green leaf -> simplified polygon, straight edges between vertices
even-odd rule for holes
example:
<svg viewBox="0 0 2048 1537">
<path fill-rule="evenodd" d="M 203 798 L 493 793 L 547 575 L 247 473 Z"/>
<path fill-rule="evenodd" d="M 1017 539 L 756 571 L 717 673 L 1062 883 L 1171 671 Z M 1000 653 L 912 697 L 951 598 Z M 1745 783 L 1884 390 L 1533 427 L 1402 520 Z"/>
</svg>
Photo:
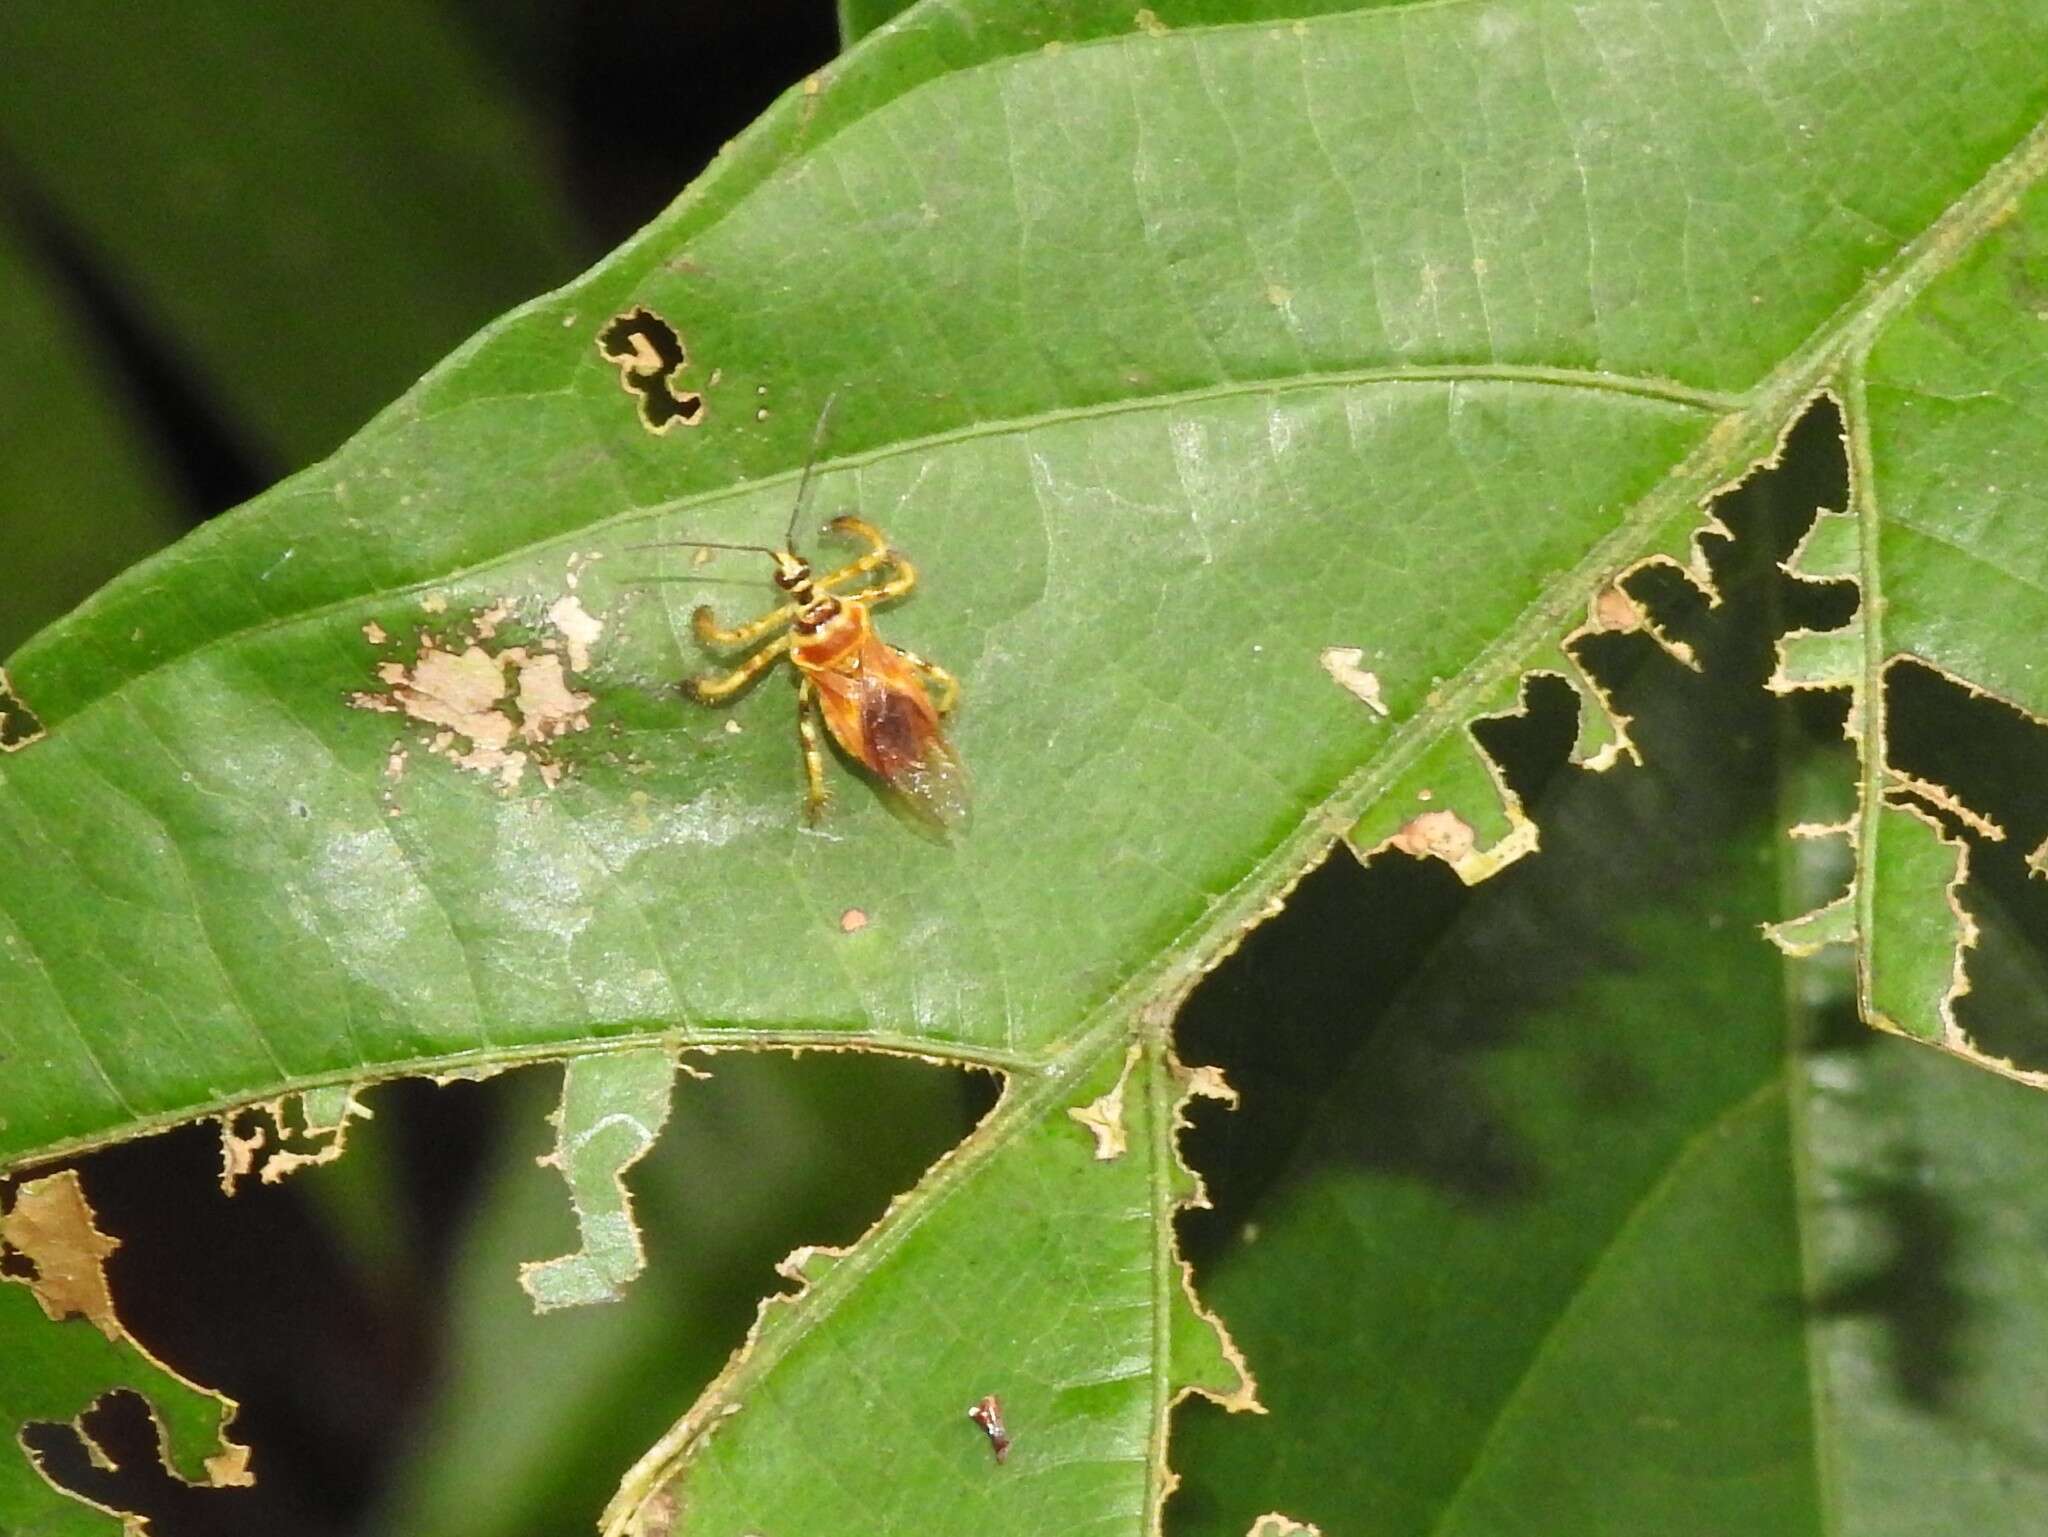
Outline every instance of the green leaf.
<svg viewBox="0 0 2048 1537">
<path fill-rule="evenodd" d="M 903 1532 L 970 1515 L 991 1531 L 1140 1523 L 1164 1490 L 1167 1409 L 1188 1390 L 1245 1404 L 1249 1389 L 1182 1287 L 1170 1219 L 1194 1194 L 1171 1144 L 1180 1099 L 1222 1087 L 1176 1068 L 1165 1035 L 1181 998 L 1339 839 L 1437 856 L 1474 880 L 1533 850 L 1540 834 L 1467 729 L 1549 670 L 1580 692 L 1576 760 L 1607 767 L 1634 751 L 1577 660 L 1592 633 L 1648 624 L 1621 578 L 1655 562 L 1707 579 L 1695 541 L 1710 492 L 1742 476 L 1822 387 L 1843 398 L 1856 447 L 1859 580 L 1890 560 L 1884 474 L 1968 473 L 1939 445 L 1891 460 L 1875 361 L 1987 242 L 2019 238 L 2048 149 L 2048 19 L 2032 4 L 1901 4 L 1821 17 L 1787 0 L 1701 4 L 1200 5 L 1045 12 L 986 0 L 884 30 L 789 96 L 665 216 L 580 280 L 491 326 L 326 463 L 129 575 L 12 659 L 12 687 L 46 732 L 0 760 L 0 975 L 8 1049 L 41 1065 L 0 1085 L 4 1157 L 47 1157 L 285 1091 L 600 1052 L 817 1045 L 898 1051 L 1005 1071 L 1000 1109 L 846 1258 L 825 1266 L 630 1478 L 613 1529 L 862 1522 Z M 686 615 L 737 596 L 664 539 L 779 540 L 814 425 L 837 392 L 815 505 L 870 518 L 917 558 L 924 584 L 883 630 L 963 676 L 957 741 L 976 784 L 972 826 L 927 839 L 849 770 L 824 830 L 799 825 L 787 695 L 767 688 L 721 713 L 676 699 L 671 683 L 708 665 Z M 704 398 L 700 423 L 648 432 L 612 322 L 640 310 L 674 330 L 684 358 L 662 383 Z M 1916 880 L 1896 917 L 1867 878 L 1856 889 L 1862 948 L 1952 946 Z M 1016 1449 L 998 1466 L 964 1411 L 988 1392 L 1006 1404 Z M 1958 671 L 2039 713 L 2023 657 L 1979 675 Z M 1874 733 L 1865 829 L 1893 811 Z M 2039 538 L 2011 519 L 1992 532 L 2024 572 Z"/>
<path fill-rule="evenodd" d="M 558 1129 L 556 1149 L 546 1157 L 569 1184 L 581 1242 L 577 1252 L 521 1266 L 521 1282 L 539 1310 L 617 1300 L 646 1264 L 624 1180 L 624 1171 L 650 1151 L 668 1118 L 676 1062 L 666 1049 L 646 1049 L 573 1060 L 566 1066 L 561 1103 L 552 1119 Z"/>
<path fill-rule="evenodd" d="M 0 604 L 0 655 L 10 651 L 125 567 L 172 540 L 184 527 L 175 498 L 127 415 L 133 405 L 105 386 L 110 362 L 80 336 L 80 318 L 11 228 L 0 222 L 0 355 L 10 362 L 10 407 L 0 418 L 0 544 L 7 552 L 5 602 Z"/>
<path fill-rule="evenodd" d="M 849 48 L 908 9 L 913 0 L 838 0 L 838 20 L 842 46 Z"/>
<path fill-rule="evenodd" d="M 1874 336 L 1863 365 L 1846 376 L 1854 489 L 1848 517 L 1825 520 L 1793 569 L 1815 581 L 1853 579 L 1864 597 L 1857 616 L 1839 630 L 1786 636 L 1775 686 L 1843 688 L 1853 699 L 1850 731 L 1865 744 L 1859 810 L 1838 835 L 1855 848 L 1855 878 L 1843 902 L 1853 915 L 1861 999 L 1870 1022 L 1947 1048 L 2035 1083 L 2045 1082 L 2040 1063 L 2018 1065 L 1979 1050 L 1955 1016 L 1953 1002 L 1968 988 L 1961 953 L 1975 943 L 1973 921 L 1951 892 L 1967 878 L 1966 848 L 1936 820 L 1943 811 L 1996 841 L 2007 835 L 1992 816 L 1897 768 L 1889 748 L 1885 679 L 1896 664 L 1909 659 L 2020 708 L 2038 725 L 2048 718 L 2048 681 L 2038 640 L 2048 633 L 2048 546 L 2034 513 L 2048 468 L 2040 427 L 2048 365 L 2048 193 L 2028 186 L 1994 212 L 1991 229 Z M 2048 866 L 2048 840 L 2028 856 L 2035 867 Z"/>
<path fill-rule="evenodd" d="M 329 451 L 484 317 L 574 270 L 578 252 L 563 209 L 537 171 L 549 148 L 506 98 L 444 9 L 425 0 L 379 0 L 339 7 L 255 6 L 212 0 L 139 10 L 115 0 L 24 0 L 0 10 L 0 56 L 7 60 L 7 89 L 0 92 L 0 157 L 73 237 L 99 276 L 135 304 L 155 343 L 193 370 L 244 446 L 293 467 Z"/>
</svg>

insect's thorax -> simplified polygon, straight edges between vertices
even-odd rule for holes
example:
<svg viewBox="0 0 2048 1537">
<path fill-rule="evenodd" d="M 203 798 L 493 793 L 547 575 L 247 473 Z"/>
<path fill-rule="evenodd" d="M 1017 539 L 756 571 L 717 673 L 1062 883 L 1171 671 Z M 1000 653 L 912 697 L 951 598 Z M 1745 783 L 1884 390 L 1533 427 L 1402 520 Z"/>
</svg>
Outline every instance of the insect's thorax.
<svg viewBox="0 0 2048 1537">
<path fill-rule="evenodd" d="M 866 603 L 827 595 L 819 597 L 801 610 L 794 624 L 793 658 L 799 667 L 809 670 L 837 670 L 856 665 L 869 634 L 870 624 Z"/>
</svg>

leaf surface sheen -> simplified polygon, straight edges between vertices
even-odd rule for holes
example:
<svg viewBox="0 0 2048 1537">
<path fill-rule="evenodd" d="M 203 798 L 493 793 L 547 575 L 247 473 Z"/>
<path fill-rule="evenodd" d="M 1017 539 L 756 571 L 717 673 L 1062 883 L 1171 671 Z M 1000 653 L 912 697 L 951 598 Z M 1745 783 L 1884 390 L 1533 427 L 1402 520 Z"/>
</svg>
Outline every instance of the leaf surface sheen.
<svg viewBox="0 0 2048 1537">
<path fill-rule="evenodd" d="M 2048 144 L 2048 16 L 2026 4 L 1156 5 L 1141 18 L 1079 3 L 1019 23 L 998 5 L 914 9 L 784 101 L 665 216 L 586 276 L 492 326 L 325 463 L 130 574 L 14 656 L 7 676 L 48 734 L 0 760 L 0 1042 L 39 1069 L 0 1085 L 0 1153 L 25 1162 L 296 1088 L 641 1045 L 845 1045 L 912 1052 L 1010 1072 L 1006 1103 L 884 1226 L 777 1322 L 675 1443 L 698 1459 L 676 1530 L 752 1517 L 817 1450 L 811 1419 L 844 1436 L 845 1359 L 898 1347 L 883 1446 L 930 1465 L 901 1483 L 890 1460 L 837 1471 L 823 1508 L 905 1532 L 972 1511 L 992 1531 L 1140 1525 L 1163 1490 L 1164 1407 L 1185 1386 L 1234 1391 L 1181 1292 L 1170 1239 L 1176 1075 L 1161 1038 L 1178 998 L 1342 832 L 1367 851 L 1410 835 L 1426 807 L 1437 848 L 1473 879 L 1534 846 L 1527 822 L 1463 728 L 1545 668 L 1582 687 L 1578 759 L 1608 764 L 1627 746 L 1561 642 L 1620 573 L 1650 559 L 1701 569 L 1691 544 L 1707 493 L 1739 477 L 1822 386 L 1843 397 L 1855 451 L 1858 579 L 1885 579 L 1856 677 L 1863 720 L 1881 719 L 1881 667 L 1904 647 L 2043 715 L 2048 681 L 1994 636 L 1948 625 L 1952 541 L 1924 520 L 1954 459 L 2019 440 L 2039 353 L 1936 344 L 2009 311 L 1991 241 L 2027 251 Z M 918 837 L 847 776 L 824 832 L 799 827 L 788 695 L 773 681 L 723 714 L 676 701 L 668 685 L 705 666 L 688 611 L 744 601 L 661 539 L 777 540 L 814 419 L 840 390 L 815 507 L 874 520 L 917 559 L 924 585 L 883 630 L 963 677 L 956 740 L 976 782 L 974 825 L 948 844 Z M 437 757 L 430 729 L 345 703 L 431 648 L 578 652 L 557 606 L 572 596 L 603 628 L 570 681 L 595 701 L 509 793 Z M 662 315 L 682 336 L 705 424 L 649 434 L 594 339 L 631 306 Z M 1020 1383 L 1005 1395 L 1057 1425 L 1082 1396 L 1101 1431 L 1067 1453 L 1041 1428 L 991 1495 L 964 1410 L 986 1387 L 973 1359 Z M 1137 1041 L 1131 1151 L 1099 1160 L 1068 1112 L 1102 1091 Z M 2044 546 L 2014 515 L 1975 532 L 2023 587 Z M 1381 721 L 1323 671 L 1326 648 L 1358 648 L 1390 711 Z M 1868 867 L 1857 887 L 1866 1004 L 1886 931 Z M 1955 928 L 1927 928 L 1926 893 L 1896 921 L 1917 976 Z M 1993 406 L 1912 416 L 1944 365 Z M 1865 769 L 1862 858 L 1895 806 L 1879 753 Z M 991 1296 L 984 1228 L 1017 1274 L 1013 1305 Z M 1062 1354 L 1097 1328 L 1094 1379 Z"/>
</svg>

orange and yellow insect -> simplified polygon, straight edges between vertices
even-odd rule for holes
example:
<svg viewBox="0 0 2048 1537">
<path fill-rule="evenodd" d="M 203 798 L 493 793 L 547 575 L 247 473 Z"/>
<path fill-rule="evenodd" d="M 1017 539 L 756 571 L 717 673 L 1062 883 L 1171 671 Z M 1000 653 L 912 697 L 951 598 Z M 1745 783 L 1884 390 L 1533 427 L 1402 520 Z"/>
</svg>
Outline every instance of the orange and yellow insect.
<svg viewBox="0 0 2048 1537">
<path fill-rule="evenodd" d="M 705 541 L 683 541 L 712 548 L 752 550 L 769 556 L 784 603 L 761 617 L 728 629 L 719 627 L 708 605 L 693 612 L 694 634 L 706 647 L 741 648 L 774 636 L 731 670 L 685 680 L 684 691 L 702 703 L 715 704 L 734 697 L 786 656 L 794 666 L 798 691 L 798 730 L 806 778 L 806 816 L 814 821 L 830 799 L 815 718 L 820 715 L 837 746 L 923 815 L 941 825 L 960 822 L 966 811 L 966 779 L 940 720 L 958 701 L 958 682 L 943 668 L 885 642 L 875 632 L 871 609 L 910 593 L 917 580 L 916 567 L 869 523 L 847 515 L 831 520 L 824 531 L 855 537 L 869 546 L 857 559 L 821 577 L 791 549 L 812 466 L 807 460 L 784 548 Z M 842 595 L 834 588 L 879 574 L 872 584 Z M 832 403 L 828 400 L 811 449 L 814 459 Z"/>
</svg>

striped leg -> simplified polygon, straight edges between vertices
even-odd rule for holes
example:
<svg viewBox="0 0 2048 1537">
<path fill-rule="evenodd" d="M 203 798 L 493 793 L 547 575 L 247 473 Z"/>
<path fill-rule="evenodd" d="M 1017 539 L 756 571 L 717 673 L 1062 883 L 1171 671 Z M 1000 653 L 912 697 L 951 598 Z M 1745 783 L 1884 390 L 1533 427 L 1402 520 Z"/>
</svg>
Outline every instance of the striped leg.
<svg viewBox="0 0 2048 1537">
<path fill-rule="evenodd" d="M 804 676 L 799 680 L 797 724 L 807 786 L 805 809 L 806 821 L 816 823 L 830 798 L 826 787 L 824 758 L 816 723 L 815 689 L 810 677 Z"/>
<path fill-rule="evenodd" d="M 867 552 L 849 564 L 817 580 L 818 587 L 828 589 L 840 583 L 871 571 L 897 559 L 878 530 L 864 521 L 850 516 L 842 516 L 832 520 L 826 527 L 829 532 L 849 534 L 862 539 L 870 546 Z"/>
<path fill-rule="evenodd" d="M 876 604 L 886 603 L 907 593 L 916 585 L 918 574 L 914 565 L 899 553 L 893 553 L 890 558 L 894 574 L 887 580 L 876 586 L 851 595 L 850 600 Z"/>
<path fill-rule="evenodd" d="M 729 649 L 749 644 L 777 628 L 787 624 L 795 617 L 798 608 L 793 604 L 785 604 L 761 617 L 728 630 L 719 628 L 710 607 L 704 604 L 694 610 L 692 617 L 693 630 L 700 643 L 721 648 Z"/>
<path fill-rule="evenodd" d="M 732 696 L 755 680 L 789 650 L 791 638 L 786 632 L 747 658 L 727 675 L 707 674 L 686 680 L 683 687 L 693 697 L 703 703 L 716 703 Z"/>
</svg>

